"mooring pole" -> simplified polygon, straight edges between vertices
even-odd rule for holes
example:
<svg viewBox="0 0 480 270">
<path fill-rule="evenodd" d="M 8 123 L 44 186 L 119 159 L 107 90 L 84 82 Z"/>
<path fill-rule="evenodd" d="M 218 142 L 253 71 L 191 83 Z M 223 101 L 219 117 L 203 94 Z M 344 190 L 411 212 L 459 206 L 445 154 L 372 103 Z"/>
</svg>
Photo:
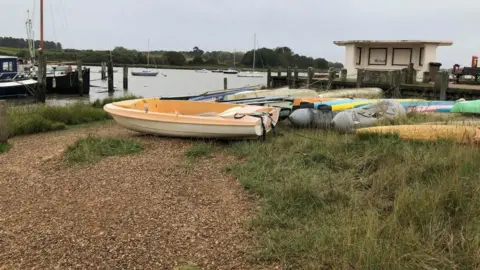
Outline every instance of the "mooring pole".
<svg viewBox="0 0 480 270">
<path fill-rule="evenodd" d="M 224 76 L 223 83 L 224 90 L 227 90 L 228 88 L 228 84 L 226 76 L 225 78 Z"/>
<path fill-rule="evenodd" d="M 42 49 L 40 52 L 39 50 L 38 61 L 38 76 L 36 93 L 36 100 L 40 102 L 45 103 L 45 99 L 46 99 L 45 95 L 46 81 L 46 58 Z"/>
<path fill-rule="evenodd" d="M 106 74 L 106 62 L 103 61 L 101 64 L 101 80 L 105 80 L 107 79 Z"/>
<path fill-rule="evenodd" d="M 113 63 L 114 62 L 110 61 L 108 63 L 108 70 L 107 74 L 108 78 L 108 91 L 109 93 L 113 93 L 114 91 L 114 82 L 113 67 Z"/>
<path fill-rule="evenodd" d="M 124 90 L 128 90 L 128 66 L 125 64 L 123 67 L 123 88 Z"/>
</svg>

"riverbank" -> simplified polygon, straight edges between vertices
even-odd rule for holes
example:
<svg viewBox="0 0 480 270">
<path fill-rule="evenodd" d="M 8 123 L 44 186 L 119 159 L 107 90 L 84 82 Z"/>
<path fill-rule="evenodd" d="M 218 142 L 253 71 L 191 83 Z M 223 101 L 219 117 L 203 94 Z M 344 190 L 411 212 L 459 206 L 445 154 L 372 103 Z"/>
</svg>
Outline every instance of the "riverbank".
<svg viewBox="0 0 480 270">
<path fill-rule="evenodd" d="M 480 155 L 477 148 L 448 142 L 407 142 L 394 137 L 362 137 L 315 130 L 297 130 L 283 123 L 278 130 L 282 135 L 267 140 L 224 143 L 173 139 L 141 135 L 121 128 L 111 120 L 67 130 L 17 137 L 10 140 L 11 150 L 0 155 L 0 163 L 8 165 L 0 173 L 0 196 L 7 199 L 0 202 L 0 208 L 6 209 L 3 222 L 9 236 L 4 244 L 9 252 L 7 257 L 0 252 L 3 266 L 21 265 L 24 269 L 34 265 L 46 268 L 95 265 L 156 267 L 165 268 L 188 264 L 204 269 L 274 269 L 277 264 L 284 269 L 345 268 L 365 269 L 374 268 L 391 269 L 399 266 L 416 269 L 426 266 L 440 269 L 456 267 L 478 267 L 480 263 L 475 253 L 480 247 L 476 237 L 480 223 L 480 191 L 477 187 Z M 105 157 L 73 167 L 66 164 L 66 149 L 91 135 L 101 138 L 116 138 L 135 142 L 144 150 L 128 155 Z"/>
<path fill-rule="evenodd" d="M 260 269 L 271 268 L 260 265 L 251 265 L 247 252 L 255 246 L 255 239 L 243 224 L 255 213 L 255 205 L 248 195 L 222 167 L 231 157 L 220 154 L 209 160 L 197 160 L 194 164 L 183 158 L 192 143 L 186 140 L 166 139 L 139 135 L 121 128 L 112 122 L 97 122 L 86 127 L 16 137 L 9 140 L 13 147 L 7 152 L 0 155 L 0 162 L 3 168 L 0 172 L 0 208 L 2 212 L 2 248 L 0 252 L 0 266 L 7 268 L 56 268 L 88 267 L 127 268 L 135 267 L 165 269 L 171 269 L 176 266 L 189 265 L 200 267 L 191 269 Z M 65 164 L 65 153 L 68 147 L 89 136 L 122 138 L 135 141 L 143 147 L 143 152 L 129 155 L 105 157 L 98 161 L 72 167 Z"/>
</svg>

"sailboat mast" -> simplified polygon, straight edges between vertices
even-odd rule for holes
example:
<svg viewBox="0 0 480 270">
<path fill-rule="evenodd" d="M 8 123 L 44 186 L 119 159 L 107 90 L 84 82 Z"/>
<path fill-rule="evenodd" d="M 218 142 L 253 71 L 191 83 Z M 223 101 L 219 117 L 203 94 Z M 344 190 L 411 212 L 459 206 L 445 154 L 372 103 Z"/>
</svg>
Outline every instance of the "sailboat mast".
<svg viewBox="0 0 480 270">
<path fill-rule="evenodd" d="M 255 54 L 256 38 L 256 32 L 254 35 L 254 42 L 253 57 L 253 65 L 252 72 L 254 72 L 255 66 Z"/>
<path fill-rule="evenodd" d="M 43 51 L 44 49 L 44 33 L 43 16 L 43 0 L 40 0 L 40 50 Z"/>
</svg>

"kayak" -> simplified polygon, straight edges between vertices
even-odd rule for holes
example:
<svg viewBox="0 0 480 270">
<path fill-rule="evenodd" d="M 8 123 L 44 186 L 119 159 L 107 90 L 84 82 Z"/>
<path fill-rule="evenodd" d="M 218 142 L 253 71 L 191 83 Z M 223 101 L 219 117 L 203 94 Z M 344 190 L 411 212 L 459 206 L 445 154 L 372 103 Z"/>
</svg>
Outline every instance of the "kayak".
<svg viewBox="0 0 480 270">
<path fill-rule="evenodd" d="M 413 140 L 423 140 L 427 141 L 444 140 L 452 140 L 459 143 L 480 142 L 480 126 L 456 125 L 395 125 L 393 126 L 381 126 L 356 129 L 357 135 L 364 134 L 398 134 L 402 139 Z"/>
<path fill-rule="evenodd" d="M 460 101 L 456 103 L 455 104 L 452 109 L 451 112 L 456 113 L 465 113 L 480 114 L 480 100 L 475 100 L 471 101 Z"/>
</svg>

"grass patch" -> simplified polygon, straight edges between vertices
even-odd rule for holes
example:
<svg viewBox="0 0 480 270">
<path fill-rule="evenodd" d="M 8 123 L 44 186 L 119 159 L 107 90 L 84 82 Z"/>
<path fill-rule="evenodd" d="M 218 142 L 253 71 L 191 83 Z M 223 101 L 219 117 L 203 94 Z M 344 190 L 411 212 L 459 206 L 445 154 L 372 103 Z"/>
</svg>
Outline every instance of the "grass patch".
<svg viewBox="0 0 480 270">
<path fill-rule="evenodd" d="M 84 103 L 80 102 L 65 106 L 50 106 L 41 104 L 18 106 L 12 106 L 8 108 L 9 123 L 8 124 L 10 137 L 21 135 L 50 131 L 66 129 L 68 126 L 84 124 L 102 120 L 111 119 L 110 115 L 103 110 L 103 105 L 115 101 L 136 98 L 133 94 L 121 97 L 98 100 L 92 103 Z"/>
<path fill-rule="evenodd" d="M 292 130 L 284 128 L 284 136 L 266 142 L 248 141 L 235 143 L 227 149 L 228 153 L 244 157 L 245 162 L 231 165 L 227 168 L 247 190 L 260 195 L 261 212 L 251 223 L 259 238 L 261 247 L 254 255 L 263 260 L 280 262 L 288 269 L 404 269 L 475 269 L 480 267 L 480 187 L 478 183 L 480 176 L 480 151 L 474 147 L 446 142 L 412 142 L 400 140 L 397 136 L 373 136 L 360 138 L 354 135 L 314 130 Z"/>
<path fill-rule="evenodd" d="M 139 152 L 143 150 L 143 147 L 135 141 L 131 139 L 124 138 L 102 137 L 88 136 L 88 137 L 80 139 L 72 145 L 69 146 L 65 154 L 65 159 L 68 164 L 76 164 L 89 163 L 97 161 L 104 157 L 119 155 L 125 155 Z"/>
<path fill-rule="evenodd" d="M 12 146 L 10 145 L 12 144 L 6 143 L 0 143 L 0 153 L 5 153 L 10 150 Z"/>
<path fill-rule="evenodd" d="M 132 94 L 127 94 L 129 95 L 126 95 L 118 97 L 113 97 L 102 99 L 96 99 L 92 104 L 93 107 L 98 108 L 103 108 L 106 104 L 114 102 L 117 102 L 125 100 L 137 99 L 142 98 L 141 96 L 137 96 Z"/>
<path fill-rule="evenodd" d="M 187 158 L 192 159 L 203 157 L 207 157 L 211 156 L 213 152 L 214 152 L 218 149 L 214 143 L 212 142 L 207 142 L 200 141 L 193 143 L 193 145 L 187 150 L 185 154 Z"/>
</svg>

